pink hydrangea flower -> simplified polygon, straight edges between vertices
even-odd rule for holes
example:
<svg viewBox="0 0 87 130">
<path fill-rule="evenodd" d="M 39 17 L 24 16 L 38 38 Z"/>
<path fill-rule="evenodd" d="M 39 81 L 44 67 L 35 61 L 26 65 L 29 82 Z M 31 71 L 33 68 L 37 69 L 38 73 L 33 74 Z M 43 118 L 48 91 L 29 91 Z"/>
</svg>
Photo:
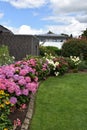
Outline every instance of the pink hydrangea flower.
<svg viewBox="0 0 87 130">
<path fill-rule="evenodd" d="M 25 78 L 25 79 L 27 83 L 31 82 L 31 78 L 28 76 L 26 77 Z"/>
<path fill-rule="evenodd" d="M 4 84 L 0 83 L 0 89 L 2 90 L 6 90 L 6 88 Z"/>
<path fill-rule="evenodd" d="M 22 86 L 26 84 L 26 80 L 24 79 L 20 79 L 18 82 L 18 84 Z"/>
<path fill-rule="evenodd" d="M 21 106 L 21 109 L 26 109 L 27 107 L 27 105 L 25 104 L 21 104 L 20 108 Z"/>
<path fill-rule="evenodd" d="M 23 89 L 22 92 L 23 95 L 28 96 L 29 92 L 29 90 L 27 89 Z"/>
<path fill-rule="evenodd" d="M 19 71 L 21 72 L 19 74 L 23 76 L 25 76 L 28 72 L 28 70 L 27 69 L 23 69 Z"/>
<path fill-rule="evenodd" d="M 38 77 L 35 77 L 34 80 L 36 82 L 38 82 Z"/>
<path fill-rule="evenodd" d="M 11 104 L 16 104 L 17 102 L 17 98 L 15 97 L 11 97 L 10 100 Z"/>
<path fill-rule="evenodd" d="M 15 90 L 16 96 L 20 96 L 22 93 L 20 89 L 17 89 Z"/>
<path fill-rule="evenodd" d="M 16 129 L 17 126 L 21 126 L 21 122 L 19 118 L 16 119 L 18 120 L 14 120 L 14 126 Z"/>
</svg>

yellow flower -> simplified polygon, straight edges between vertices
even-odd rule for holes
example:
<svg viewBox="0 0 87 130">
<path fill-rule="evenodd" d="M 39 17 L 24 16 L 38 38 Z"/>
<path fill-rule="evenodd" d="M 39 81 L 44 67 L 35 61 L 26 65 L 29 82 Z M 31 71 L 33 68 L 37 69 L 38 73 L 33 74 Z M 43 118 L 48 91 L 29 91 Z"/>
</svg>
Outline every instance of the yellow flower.
<svg viewBox="0 0 87 130">
<path fill-rule="evenodd" d="M 4 128 L 4 130 L 8 130 L 8 128 Z"/>
<path fill-rule="evenodd" d="M 4 92 L 4 90 L 0 90 L 0 94 L 2 95 L 6 94 Z"/>
<path fill-rule="evenodd" d="M 0 100 L 2 97 L 3 96 L 0 96 Z"/>
<path fill-rule="evenodd" d="M 7 96 L 9 96 L 9 94 L 4 94 Z"/>
<path fill-rule="evenodd" d="M 5 101 L 5 104 L 8 105 L 10 104 L 10 101 Z"/>
<path fill-rule="evenodd" d="M 4 108 L 4 104 L 0 104 L 0 108 Z"/>
</svg>

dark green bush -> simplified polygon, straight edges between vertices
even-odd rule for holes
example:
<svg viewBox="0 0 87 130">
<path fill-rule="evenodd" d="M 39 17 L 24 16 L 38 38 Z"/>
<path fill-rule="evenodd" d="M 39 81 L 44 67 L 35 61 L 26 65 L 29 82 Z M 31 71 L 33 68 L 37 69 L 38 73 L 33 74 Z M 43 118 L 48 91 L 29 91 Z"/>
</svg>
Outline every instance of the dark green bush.
<svg viewBox="0 0 87 130">
<path fill-rule="evenodd" d="M 43 56 L 44 56 L 46 52 L 48 55 L 53 54 L 51 55 L 56 56 L 61 55 L 61 50 L 56 47 L 50 46 L 41 46 L 39 47 L 40 51 L 40 55 Z"/>
<path fill-rule="evenodd" d="M 67 41 L 63 44 L 62 49 L 62 54 L 64 57 L 77 56 L 78 56 L 82 59 L 83 59 L 87 60 L 87 40 L 83 39 L 71 39 Z"/>
<path fill-rule="evenodd" d="M 87 69 L 87 66 L 86 61 L 83 61 L 79 64 L 78 69 L 79 70 L 83 71 L 83 70 Z"/>
</svg>

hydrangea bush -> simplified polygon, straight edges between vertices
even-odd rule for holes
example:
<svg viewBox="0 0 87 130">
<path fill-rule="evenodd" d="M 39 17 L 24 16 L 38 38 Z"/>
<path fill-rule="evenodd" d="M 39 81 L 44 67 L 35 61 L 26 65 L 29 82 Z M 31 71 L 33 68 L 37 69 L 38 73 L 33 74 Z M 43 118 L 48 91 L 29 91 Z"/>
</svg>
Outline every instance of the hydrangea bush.
<svg viewBox="0 0 87 130">
<path fill-rule="evenodd" d="M 37 73 L 35 67 L 34 68 L 35 64 L 35 61 L 31 59 L 32 60 L 23 61 L 19 61 L 14 64 L 3 66 L 0 67 L 0 91 L 3 91 L 3 93 L 8 93 L 10 95 L 7 101 L 11 104 L 14 105 L 16 105 L 18 107 L 22 104 L 27 102 L 28 100 L 29 102 L 29 97 L 30 93 L 35 93 L 38 87 L 38 78 L 36 74 Z M 3 108 L 3 103 L 2 104 L 3 99 L 1 97 L 0 104 L 0 109 L 3 110 L 2 108 Z M 8 113 L 7 110 L 11 110 L 9 108 L 5 107 L 4 107 L 4 112 L 7 113 Z M 4 121 L 4 127 L 6 127 L 6 123 L 5 125 L 6 120 L 2 120 Z M 0 117 L 2 117 L 2 112 L 3 114 L 2 110 L 0 113 Z M 5 116 L 6 118 L 8 114 L 6 114 Z M 4 105 L 5 106 L 7 105 L 8 106 L 6 103 L 6 105 Z"/>
<path fill-rule="evenodd" d="M 50 55 L 45 54 L 45 57 L 48 62 L 48 63 L 50 70 L 50 75 L 56 75 L 54 76 L 63 75 L 68 69 L 68 64 L 66 59 L 62 57 L 55 57 L 50 54 Z"/>
<path fill-rule="evenodd" d="M 32 58 L 27 56 L 26 59 L 31 61 L 35 62 L 35 65 L 32 66 L 35 70 L 36 68 L 36 74 L 38 78 L 39 81 L 45 79 L 46 79 L 47 76 L 50 75 L 50 69 L 47 61 L 46 58 L 38 57 L 39 58 L 35 57 L 31 59 Z M 32 65 L 32 63 L 30 64 Z"/>
<path fill-rule="evenodd" d="M 80 63 L 82 62 L 79 57 L 74 56 L 70 56 L 70 58 L 67 58 L 68 63 L 69 65 L 69 69 L 72 70 L 74 71 L 72 72 L 78 72 L 78 68 Z"/>
</svg>

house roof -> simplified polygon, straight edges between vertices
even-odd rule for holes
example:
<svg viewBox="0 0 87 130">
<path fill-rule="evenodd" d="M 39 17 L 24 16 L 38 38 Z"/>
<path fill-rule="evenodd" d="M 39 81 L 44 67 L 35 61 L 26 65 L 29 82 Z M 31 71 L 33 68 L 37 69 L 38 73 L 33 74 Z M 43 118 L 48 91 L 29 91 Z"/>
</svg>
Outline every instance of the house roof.
<svg viewBox="0 0 87 130">
<path fill-rule="evenodd" d="M 35 35 L 38 37 L 43 37 L 56 38 L 60 38 L 58 37 L 63 38 L 67 38 L 68 36 L 60 34 L 56 34 L 50 31 L 44 34 Z"/>
<path fill-rule="evenodd" d="M 13 34 L 13 32 L 1 25 L 0 26 L 0 33 L 9 34 Z"/>
</svg>

